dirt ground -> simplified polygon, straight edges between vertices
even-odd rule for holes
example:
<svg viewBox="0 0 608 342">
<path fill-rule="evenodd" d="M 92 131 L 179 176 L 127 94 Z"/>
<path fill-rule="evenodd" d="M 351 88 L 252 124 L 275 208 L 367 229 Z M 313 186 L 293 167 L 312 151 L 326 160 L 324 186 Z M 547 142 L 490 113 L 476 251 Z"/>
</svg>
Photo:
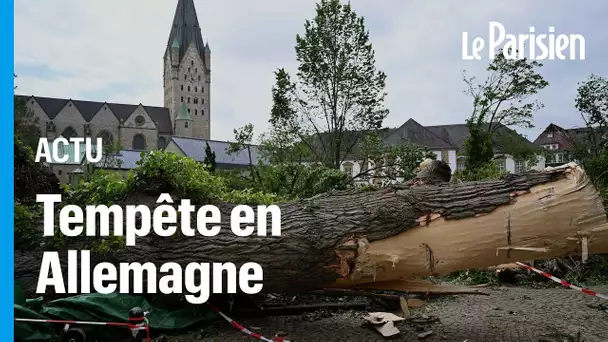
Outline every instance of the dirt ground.
<svg viewBox="0 0 608 342">
<path fill-rule="evenodd" d="M 427 302 L 424 307 L 410 310 L 412 315 L 419 316 L 437 317 L 440 321 L 423 325 L 408 323 L 399 323 L 400 335 L 389 340 L 394 341 L 429 341 L 507 342 L 542 341 L 603 342 L 608 341 L 608 301 L 587 295 L 577 291 L 564 288 L 537 289 L 510 287 L 499 287 L 486 289 L 490 296 L 464 295 L 445 297 Z M 238 322 L 269 339 L 279 332 L 287 332 L 286 340 L 298 342 L 342 341 L 357 342 L 387 341 L 378 334 L 362 326 L 362 312 L 348 311 L 310 320 L 310 315 L 290 316 L 250 319 Z M 188 335 L 159 338 L 154 341 L 188 342 L 193 341 L 219 342 L 234 341 L 254 341 L 255 339 L 245 335 L 226 323 L 222 322 L 202 331 L 192 333 Z M 423 339 L 417 337 L 420 333 L 430 330 L 434 333 Z M 592 289 L 608 294 L 608 285 Z M 580 333 L 580 339 L 575 338 Z"/>
</svg>

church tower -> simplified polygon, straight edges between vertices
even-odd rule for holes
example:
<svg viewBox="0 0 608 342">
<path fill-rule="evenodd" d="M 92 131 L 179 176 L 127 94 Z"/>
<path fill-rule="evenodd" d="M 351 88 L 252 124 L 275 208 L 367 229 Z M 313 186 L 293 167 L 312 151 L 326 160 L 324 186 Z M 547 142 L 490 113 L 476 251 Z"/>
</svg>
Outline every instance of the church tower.
<svg viewBox="0 0 608 342">
<path fill-rule="evenodd" d="M 210 86 L 211 82 L 210 75 L 210 47 L 203 40 L 193 0 L 178 0 L 177 5 L 164 57 L 164 104 L 170 111 L 174 135 L 197 138 L 210 139 Z M 184 120 L 184 117 L 190 117 L 192 120 Z"/>
</svg>

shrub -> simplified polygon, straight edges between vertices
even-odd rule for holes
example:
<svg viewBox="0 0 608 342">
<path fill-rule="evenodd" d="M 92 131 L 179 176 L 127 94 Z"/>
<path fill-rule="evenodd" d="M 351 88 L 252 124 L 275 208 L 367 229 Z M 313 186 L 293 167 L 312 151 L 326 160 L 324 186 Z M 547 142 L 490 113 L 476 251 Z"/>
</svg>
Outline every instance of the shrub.
<svg viewBox="0 0 608 342">
<path fill-rule="evenodd" d="M 68 199 L 70 203 L 82 205 L 109 205 L 122 198 L 127 194 L 132 183 L 132 175 L 129 175 L 126 179 L 116 172 L 107 171 L 97 169 L 91 176 L 89 181 L 81 181 L 75 186 L 65 186 L 64 188 Z"/>
<path fill-rule="evenodd" d="M 584 162 L 584 167 L 586 172 L 589 176 L 600 193 L 604 201 L 604 205 L 608 210 L 608 150 L 606 150 L 597 157 L 589 159 Z"/>
<path fill-rule="evenodd" d="M 159 151 L 153 151 L 146 153 L 142 153 L 142 157 L 133 171 L 133 190 L 139 190 L 156 194 L 165 193 L 170 193 L 178 197 L 182 197 L 203 203 L 217 201 L 223 198 L 227 190 L 226 186 L 221 178 L 210 173 L 208 169 L 203 165 L 190 158 L 171 153 Z"/>
<path fill-rule="evenodd" d="M 454 173 L 452 177 L 452 181 L 456 182 L 492 180 L 498 180 L 504 178 L 507 174 L 507 172 L 501 172 L 496 164 L 492 162 L 483 165 L 474 170 L 467 169 L 463 170 L 459 170 Z"/>
<path fill-rule="evenodd" d="M 15 136 L 14 139 L 14 195 L 16 200 L 22 203 L 29 203 L 35 201 L 36 194 L 43 193 L 48 193 L 55 194 L 60 193 L 60 189 L 59 182 L 56 176 L 40 163 L 36 163 L 32 149 Z"/>
<path fill-rule="evenodd" d="M 36 221 L 42 213 L 42 211 L 40 207 L 36 205 L 26 205 L 19 202 L 14 202 L 14 235 L 15 249 L 29 250 L 38 247 L 41 242 L 41 233 L 33 231 L 33 227 L 36 227 Z"/>
</svg>

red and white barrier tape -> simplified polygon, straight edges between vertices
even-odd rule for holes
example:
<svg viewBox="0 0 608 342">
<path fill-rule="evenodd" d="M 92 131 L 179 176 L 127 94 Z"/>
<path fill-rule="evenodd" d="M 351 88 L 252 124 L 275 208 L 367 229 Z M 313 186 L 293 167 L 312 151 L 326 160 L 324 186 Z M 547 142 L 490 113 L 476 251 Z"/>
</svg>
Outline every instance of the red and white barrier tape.
<svg viewBox="0 0 608 342">
<path fill-rule="evenodd" d="M 144 323 L 136 324 L 132 323 L 112 322 L 81 321 L 65 320 L 41 319 L 15 318 L 16 322 L 46 323 L 59 324 L 65 324 L 66 326 L 73 325 L 87 325 L 106 326 L 110 326 L 125 327 L 131 330 L 131 331 L 144 330 L 146 331 L 146 341 L 150 342 L 150 334 L 148 320 L 145 318 L 143 319 Z M 137 321 L 142 321 L 142 319 L 137 319 Z"/>
<path fill-rule="evenodd" d="M 130 328 L 136 326 L 130 323 L 108 322 L 81 321 L 62 320 L 42 319 L 33 319 L 19 318 L 15 318 L 15 322 L 21 322 L 44 323 L 56 323 L 74 325 L 92 325 L 115 326 L 121 326 Z"/>
<path fill-rule="evenodd" d="M 594 291 L 582 288 L 571 284 L 563 280 L 553 276 L 545 272 L 528 265 L 520 262 L 515 263 L 520 266 L 530 270 L 534 272 L 550 279 L 562 285 L 582 292 L 589 295 L 607 300 L 608 300 L 608 295 L 601 294 Z"/>
<path fill-rule="evenodd" d="M 234 321 L 214 306 L 208 303 L 208 305 L 224 318 L 227 321 L 233 326 L 238 329 L 242 332 L 250 336 L 262 341 L 269 342 L 290 342 L 287 340 L 285 340 L 279 337 L 274 337 L 273 339 L 269 339 L 259 334 L 253 332 Z"/>
<path fill-rule="evenodd" d="M 129 328 L 131 331 L 142 330 L 146 330 L 146 341 L 150 342 L 150 334 L 148 320 L 144 317 L 144 324 L 139 324 L 115 322 L 78 321 L 68 320 L 38 319 L 20 318 L 15 318 L 16 322 L 46 323 L 63 324 L 67 326 L 72 325 L 85 325 L 108 326 L 116 326 Z M 253 332 L 234 321 L 214 306 L 210 304 L 207 304 L 233 326 L 242 332 L 261 341 L 268 342 L 290 342 L 277 336 L 276 338 L 270 339 Z"/>
</svg>

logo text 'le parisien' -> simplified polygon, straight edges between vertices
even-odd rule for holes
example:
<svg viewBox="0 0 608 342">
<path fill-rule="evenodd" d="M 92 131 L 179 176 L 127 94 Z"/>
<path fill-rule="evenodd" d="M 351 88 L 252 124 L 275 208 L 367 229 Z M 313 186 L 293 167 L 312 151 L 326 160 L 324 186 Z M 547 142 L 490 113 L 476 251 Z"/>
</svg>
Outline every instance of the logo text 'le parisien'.
<svg viewBox="0 0 608 342">
<path fill-rule="evenodd" d="M 481 37 L 476 37 L 470 43 L 468 32 L 462 32 L 462 56 L 463 60 L 482 60 L 481 52 L 487 51 L 487 57 L 491 60 L 495 59 L 498 48 L 502 47 L 502 52 L 505 58 L 511 60 L 526 58 L 532 60 L 585 60 L 585 40 L 583 36 L 579 34 L 556 34 L 554 27 L 550 26 L 547 33 L 536 33 L 535 27 L 530 27 L 528 33 L 524 34 L 511 34 L 506 32 L 505 26 L 498 22 L 489 22 L 489 44 L 486 45 L 485 39 Z"/>
</svg>

